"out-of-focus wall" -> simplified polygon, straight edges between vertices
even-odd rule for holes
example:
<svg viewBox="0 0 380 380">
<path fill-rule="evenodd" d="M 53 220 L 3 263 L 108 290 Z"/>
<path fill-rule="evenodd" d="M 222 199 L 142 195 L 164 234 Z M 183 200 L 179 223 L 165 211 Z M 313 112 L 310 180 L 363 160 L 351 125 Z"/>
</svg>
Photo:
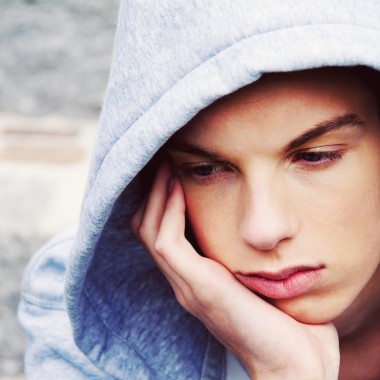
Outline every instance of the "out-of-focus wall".
<svg viewBox="0 0 380 380">
<path fill-rule="evenodd" d="M 39 115 L 53 112 L 60 113 L 70 117 L 85 116 L 93 117 L 99 112 L 109 68 L 109 61 L 117 16 L 118 0 L 0 0 L 0 110 L 31 115 Z"/>
<path fill-rule="evenodd" d="M 0 245 L 0 380 L 23 379 L 22 357 L 25 339 L 16 319 L 16 311 L 19 300 L 21 276 L 27 262 L 38 247 L 58 231 L 76 222 L 80 209 L 81 198 L 85 184 L 91 149 L 95 138 L 97 123 L 108 77 L 119 0 L 0 0 Z"/>
</svg>

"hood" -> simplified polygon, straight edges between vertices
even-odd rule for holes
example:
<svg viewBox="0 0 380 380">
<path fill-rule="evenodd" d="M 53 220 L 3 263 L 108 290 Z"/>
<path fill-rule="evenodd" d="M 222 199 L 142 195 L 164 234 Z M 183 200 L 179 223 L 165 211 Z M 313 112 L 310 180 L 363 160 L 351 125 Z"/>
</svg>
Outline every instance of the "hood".
<svg viewBox="0 0 380 380">
<path fill-rule="evenodd" d="M 127 0 L 122 2 L 115 42 L 113 62 L 101 118 L 97 143 L 93 158 L 77 236 L 73 249 L 66 282 L 66 298 L 76 342 L 86 355 L 113 376 L 142 360 L 150 366 L 165 371 L 166 359 L 156 359 L 163 350 L 159 342 L 167 341 L 174 348 L 178 342 L 191 340 L 189 347 L 200 347 L 203 343 L 203 325 L 180 310 L 165 280 L 129 230 L 129 220 L 137 206 L 143 189 L 138 174 L 169 137 L 201 110 L 219 98 L 257 80 L 263 73 L 292 71 L 325 66 L 345 66 L 366 65 L 380 70 L 380 2 L 375 0 L 286 1 L 282 0 Z M 168 323 L 181 329 L 193 331 L 192 335 L 170 336 L 164 327 Z M 197 367 L 197 353 L 165 350 L 167 357 L 185 355 Z M 147 317 L 153 329 L 139 329 L 134 326 L 144 326 Z M 170 378 L 176 378 L 172 368 Z M 164 313 L 174 309 L 177 313 Z M 157 345 L 149 344 L 153 338 Z"/>
</svg>

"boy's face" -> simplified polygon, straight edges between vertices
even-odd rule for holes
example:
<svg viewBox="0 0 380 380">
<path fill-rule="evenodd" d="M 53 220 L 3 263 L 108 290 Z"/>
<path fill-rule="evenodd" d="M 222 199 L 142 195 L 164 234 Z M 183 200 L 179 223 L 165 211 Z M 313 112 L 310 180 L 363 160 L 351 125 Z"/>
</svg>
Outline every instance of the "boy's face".
<svg viewBox="0 0 380 380">
<path fill-rule="evenodd" d="M 203 253 L 227 267 L 244 285 L 296 319 L 309 323 L 318 323 L 333 320 L 349 307 L 355 299 L 358 309 L 378 293 L 379 275 L 375 274 L 380 260 L 380 125 L 375 97 L 365 84 L 343 71 L 326 69 L 287 74 L 270 74 L 258 82 L 220 100 L 201 112 L 184 128 L 173 137 L 169 150 L 174 172 L 179 176 L 185 192 L 188 218 L 194 235 Z"/>
</svg>

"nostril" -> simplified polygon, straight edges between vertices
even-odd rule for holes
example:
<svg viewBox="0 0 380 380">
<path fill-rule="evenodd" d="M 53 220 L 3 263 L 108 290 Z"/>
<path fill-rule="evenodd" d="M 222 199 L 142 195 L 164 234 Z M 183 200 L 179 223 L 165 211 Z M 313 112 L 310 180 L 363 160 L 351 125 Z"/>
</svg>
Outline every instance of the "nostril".
<svg viewBox="0 0 380 380">
<path fill-rule="evenodd" d="M 272 250 L 281 242 L 293 237 L 296 231 L 294 227 L 295 224 L 286 216 L 281 217 L 277 215 L 271 218 L 261 218 L 258 220 L 253 214 L 252 216 L 241 221 L 239 232 L 240 238 L 244 243 L 253 247 L 257 250 L 264 251 L 268 251 Z"/>
<path fill-rule="evenodd" d="M 241 237 L 245 244 L 252 246 L 257 250 L 262 251 L 268 251 L 272 250 L 276 247 L 280 240 L 272 237 L 266 237 L 256 231 L 255 233 L 243 234 L 241 234 Z"/>
<path fill-rule="evenodd" d="M 242 203 L 239 230 L 240 238 L 246 244 L 253 246 L 256 250 L 265 251 L 273 250 L 280 242 L 294 237 L 298 230 L 296 220 L 295 209 L 291 207 L 291 203 L 286 195 L 288 193 L 284 187 L 282 182 L 278 182 L 259 180 L 257 175 L 255 182 L 252 178 L 243 195 L 244 202 Z"/>
</svg>

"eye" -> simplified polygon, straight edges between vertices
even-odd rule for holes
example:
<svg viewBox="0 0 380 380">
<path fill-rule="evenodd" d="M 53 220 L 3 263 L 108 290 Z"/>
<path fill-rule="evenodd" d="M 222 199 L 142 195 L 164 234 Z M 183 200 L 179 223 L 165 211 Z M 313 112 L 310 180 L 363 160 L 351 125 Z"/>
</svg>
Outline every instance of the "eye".
<svg viewBox="0 0 380 380">
<path fill-rule="evenodd" d="M 194 166 L 194 167 L 190 169 L 192 173 L 199 176 L 204 177 L 211 175 L 217 172 L 222 169 L 221 165 L 217 165 L 205 164 L 204 165 Z"/>
<path fill-rule="evenodd" d="M 198 182 L 208 182 L 219 178 L 224 176 L 233 171 L 233 168 L 229 164 L 222 162 L 201 162 L 203 163 L 198 163 L 184 164 L 180 169 L 180 174 L 184 176 L 194 180 Z"/>
<path fill-rule="evenodd" d="M 305 166 L 315 166 L 313 167 L 325 166 L 343 157 L 344 152 L 340 151 L 324 151 L 317 150 L 313 151 L 304 151 L 296 152 L 291 158 L 291 163 L 298 163 Z"/>
</svg>

